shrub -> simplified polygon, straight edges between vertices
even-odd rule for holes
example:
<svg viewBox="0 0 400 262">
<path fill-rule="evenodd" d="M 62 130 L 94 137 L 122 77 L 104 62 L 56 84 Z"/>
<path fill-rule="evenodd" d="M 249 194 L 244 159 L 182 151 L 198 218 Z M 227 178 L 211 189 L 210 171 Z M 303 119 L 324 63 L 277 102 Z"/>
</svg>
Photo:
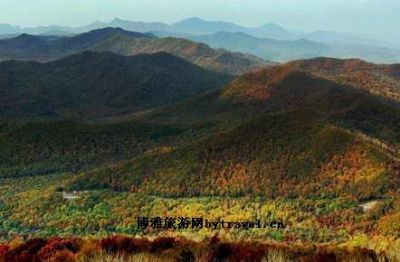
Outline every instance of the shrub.
<svg viewBox="0 0 400 262">
<path fill-rule="evenodd" d="M 161 252 L 165 250 L 172 249 L 176 244 L 176 240 L 173 238 L 165 237 L 161 237 L 152 241 L 150 248 L 150 252 L 154 253 L 155 252 Z"/>
<path fill-rule="evenodd" d="M 38 251 L 47 244 L 47 240 L 39 239 L 35 238 L 35 239 L 28 240 L 27 242 L 9 251 L 5 256 L 5 261 L 31 262 L 41 261 L 40 260 L 37 255 Z"/>
<path fill-rule="evenodd" d="M 149 246 L 151 245 L 149 241 L 146 239 L 138 239 L 126 237 L 118 236 L 113 236 L 101 240 L 100 242 L 100 246 L 102 250 L 104 250 L 108 253 L 115 253 L 113 254 L 120 253 L 131 254 L 140 252 L 144 252 L 148 250 Z"/>
<path fill-rule="evenodd" d="M 51 239 L 50 239 L 46 245 L 42 248 L 41 248 L 37 254 L 38 258 L 39 258 L 46 261 L 57 258 L 61 258 L 60 259 L 64 257 L 66 259 L 75 257 L 75 254 L 77 254 L 79 250 L 79 241 L 76 239 L 68 239 L 64 240 L 60 238 L 56 237 Z"/>
</svg>

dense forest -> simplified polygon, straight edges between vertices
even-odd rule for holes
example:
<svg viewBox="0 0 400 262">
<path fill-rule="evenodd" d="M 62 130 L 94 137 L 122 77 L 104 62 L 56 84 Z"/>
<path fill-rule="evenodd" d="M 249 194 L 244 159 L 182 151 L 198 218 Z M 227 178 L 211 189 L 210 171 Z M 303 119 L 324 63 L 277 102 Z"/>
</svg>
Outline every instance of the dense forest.
<svg viewBox="0 0 400 262">
<path fill-rule="evenodd" d="M 125 57 L 112 54 L 87 52 L 50 63 L 22 62 L 5 62 L 0 65 L 0 93 L 8 95 L 0 98 L 3 110 L 0 125 L 0 240 L 8 243 L 0 246 L 0 255 L 3 260 L 27 256 L 23 262 L 48 256 L 67 256 L 73 261 L 87 255 L 93 262 L 97 256 L 133 256 L 143 253 L 147 256 L 159 256 L 176 261 L 181 255 L 196 259 L 207 248 L 209 256 L 226 256 L 217 261 L 234 257 L 236 252 L 250 254 L 247 261 L 268 261 L 268 255 L 287 256 L 280 261 L 314 261 L 319 255 L 322 262 L 354 256 L 353 261 L 399 260 L 400 214 L 400 110 L 398 102 L 399 71 L 397 66 L 379 66 L 357 61 L 341 61 L 326 59 L 305 60 L 267 68 L 245 74 L 232 80 L 232 76 L 208 71 L 166 53 Z M 204 229 L 158 230 L 138 228 L 137 217 L 170 217 L 202 217 L 212 220 L 246 221 L 259 219 L 266 222 L 281 221 L 286 227 L 240 230 L 213 230 Z M 131 73 L 125 78 L 120 78 L 122 65 Z M 374 82 L 363 83 L 366 74 L 374 77 Z M 222 239 L 218 245 L 211 241 L 215 235 Z M 71 77 L 66 86 L 56 84 Z M 97 77 L 84 75 L 90 69 Z M 320 252 L 311 252 L 315 244 Z"/>
</svg>

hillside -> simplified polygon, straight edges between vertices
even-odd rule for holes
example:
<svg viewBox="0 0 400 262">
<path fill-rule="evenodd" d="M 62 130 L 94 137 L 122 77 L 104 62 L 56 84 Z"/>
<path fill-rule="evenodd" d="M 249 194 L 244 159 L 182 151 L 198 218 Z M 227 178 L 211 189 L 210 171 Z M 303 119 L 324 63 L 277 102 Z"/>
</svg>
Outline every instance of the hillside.
<svg viewBox="0 0 400 262">
<path fill-rule="evenodd" d="M 128 38 L 124 36 L 116 36 L 96 45 L 92 49 L 96 51 L 109 51 L 124 55 L 133 55 L 141 53 L 152 53 L 161 51 L 170 53 L 185 59 L 193 63 L 214 71 L 235 74 L 235 75 L 265 66 L 275 64 L 253 56 L 239 53 L 234 53 L 223 50 L 215 50 L 204 44 L 194 42 L 181 38 L 176 38 L 170 37 L 162 38 L 146 39 Z"/>
<path fill-rule="evenodd" d="M 8 60 L 12 59 L 25 60 L 35 60 L 41 62 L 46 62 L 62 58 L 66 56 L 85 51 L 96 51 L 113 52 L 117 54 L 129 56 L 139 54 L 150 54 L 158 52 L 168 52 L 210 70 L 232 74 L 239 74 L 271 63 L 263 60 L 254 56 L 220 50 L 215 50 L 206 45 L 182 39 L 174 38 L 157 38 L 150 34 L 139 33 L 127 31 L 119 28 L 106 28 L 96 30 L 70 37 L 58 37 L 50 40 L 43 37 L 24 34 L 14 38 L 0 40 L 0 60 Z"/>
<path fill-rule="evenodd" d="M 46 121 L 24 122 L 5 120 L 0 122 L 0 178 L 15 177 L 40 176 L 63 172 L 77 172 L 94 166 L 111 164 L 118 161 L 135 157 L 143 154 L 150 150 L 167 148 L 173 146 L 177 146 L 185 141 L 184 137 L 190 129 L 178 126 L 132 121 L 123 123 L 103 125 L 79 123 L 68 121 Z"/>
<path fill-rule="evenodd" d="M 220 88 L 230 80 L 230 76 L 205 70 L 182 59 L 166 53 L 157 53 L 149 55 L 139 55 L 131 57 L 122 56 L 111 53 L 84 52 L 57 61 L 46 63 L 10 61 L 0 63 L 0 111 L 2 117 L 69 117 L 88 118 L 96 116 L 105 116 L 144 110 L 173 103 L 200 93 Z"/>
<path fill-rule="evenodd" d="M 371 63 L 368 63 L 358 59 L 352 59 L 346 60 L 323 58 L 317 58 L 315 59 L 295 61 L 288 64 L 288 66 L 304 71 L 311 72 L 315 75 L 331 80 L 343 85 L 348 85 L 394 101 L 400 102 L 400 64 L 386 65 L 379 65 Z"/>
<path fill-rule="evenodd" d="M 254 195 L 297 197 L 345 196 L 361 200 L 382 197 L 399 185 L 395 169 L 390 168 L 390 163 L 398 160 L 400 144 L 400 110 L 380 99 L 360 90 L 315 76 L 306 72 L 294 70 L 287 66 L 282 66 L 247 74 L 236 80 L 217 93 L 199 97 L 172 107 L 153 112 L 146 116 L 140 115 L 145 119 L 163 121 L 219 123 L 219 131 L 204 139 L 173 151 L 152 156 L 139 157 L 120 166 L 95 170 L 79 175 L 73 185 L 79 188 L 113 187 L 106 182 L 111 174 L 115 185 L 126 190 L 133 187 L 141 193 L 171 196 L 204 195 Z M 336 182 L 329 188 L 325 187 L 333 178 Z"/>
<path fill-rule="evenodd" d="M 376 65 L 357 60 L 341 60 L 326 58 L 308 60 L 301 60 L 279 66 L 266 68 L 253 73 L 246 74 L 234 80 L 222 90 L 185 101 L 180 102 L 176 105 L 153 111 L 148 113 L 143 116 L 155 121 L 196 122 L 199 118 L 221 124 L 227 120 L 237 122 L 250 118 L 255 114 L 266 112 L 278 112 L 282 110 L 312 108 L 317 111 L 330 112 L 351 113 L 350 119 L 360 115 L 364 110 L 363 123 L 353 119 L 354 124 L 364 124 L 366 129 L 380 129 L 369 126 L 369 121 L 377 121 L 381 126 L 388 120 L 392 123 L 390 116 L 380 115 L 385 111 L 398 110 L 398 98 L 400 91 L 398 87 L 398 65 Z M 373 76 L 374 81 L 359 75 L 359 72 Z M 387 128 L 382 126 L 382 130 Z"/>
<path fill-rule="evenodd" d="M 388 168 L 391 159 L 375 147 L 351 134 L 317 114 L 307 111 L 297 111 L 286 113 L 266 115 L 244 123 L 229 131 L 216 134 L 211 138 L 201 142 L 169 152 L 140 157 L 122 164 L 88 171 L 74 178 L 70 188 L 75 189 L 101 189 L 108 188 L 168 197 L 199 196 L 228 196 L 232 197 L 247 196 L 285 197 L 292 198 L 348 197 L 352 199 L 363 200 L 381 198 L 398 187 L 400 182 L 394 171 Z"/>
<path fill-rule="evenodd" d="M 12 73 L 2 76 L 1 81 L 12 85 L 3 92 L 22 93 L 10 102 L 32 97 L 42 102 L 23 103 L 26 107 L 16 104 L 11 112 L 36 112 L 34 108 L 51 106 L 53 101 L 58 101 L 57 106 L 66 104 L 76 107 L 77 102 L 81 103 L 79 121 L 55 121 L 49 116 L 44 120 L 10 118 L 0 121 L 0 214 L 0 237 L 8 240 L 16 236 L 92 236 L 120 234 L 158 236 L 164 231 L 136 227 L 137 217 L 201 217 L 215 221 L 253 221 L 282 221 L 286 227 L 282 229 L 271 228 L 240 230 L 176 229 L 164 233 L 173 236 L 204 239 L 218 234 L 228 240 L 259 239 L 289 244 L 320 243 L 340 244 L 349 248 L 360 247 L 381 251 L 383 247 L 398 256 L 398 243 L 394 239 L 399 237 L 400 137 L 400 110 L 396 101 L 377 90 L 377 94 L 371 93 L 369 85 L 344 84 L 333 76 L 361 71 L 371 73 L 380 71 L 379 84 L 398 77 L 397 66 L 372 65 L 361 61 L 341 61 L 324 58 L 296 62 L 268 68 L 245 74 L 214 90 L 203 90 L 201 94 L 187 93 L 181 83 L 191 83 L 191 91 L 198 90 L 196 77 L 223 82 L 231 79 L 216 73 L 212 73 L 165 53 L 128 57 L 105 53 L 88 52 L 47 64 L 28 62 L 9 62 L 0 64 Z M 63 73 L 69 83 L 76 83 L 77 87 L 63 85 L 51 78 L 42 88 L 39 84 L 44 79 L 43 66 L 52 76 Z M 144 90 L 156 90 L 155 96 L 139 96 L 141 90 L 137 83 L 149 83 Z M 77 199 L 66 199 L 62 192 L 75 192 Z M 116 96 L 105 87 L 112 85 L 119 88 Z M 144 80 L 136 76 L 135 72 L 151 74 Z M 171 81 L 157 89 L 160 79 Z M 178 91 L 165 93 L 160 91 L 170 87 Z M 71 100 L 69 90 L 80 93 Z M 63 99 L 55 95 L 50 87 L 63 95 Z M 25 89 L 38 91 L 24 94 Z M 176 96 L 187 94 L 187 99 Z M 29 87 L 22 85 L 28 79 Z M 118 111 L 128 107 L 128 112 Z M 131 69 L 128 74 L 123 68 Z"/>
</svg>

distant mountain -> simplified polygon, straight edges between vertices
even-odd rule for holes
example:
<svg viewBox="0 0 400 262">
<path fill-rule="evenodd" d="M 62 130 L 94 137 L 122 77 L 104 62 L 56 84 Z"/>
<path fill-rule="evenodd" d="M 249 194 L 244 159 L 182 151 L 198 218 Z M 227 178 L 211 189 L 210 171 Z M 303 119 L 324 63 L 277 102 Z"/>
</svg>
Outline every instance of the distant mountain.
<svg viewBox="0 0 400 262">
<path fill-rule="evenodd" d="M 194 17 L 194 18 L 185 19 L 172 25 L 170 28 L 166 28 L 165 31 L 176 34 L 185 34 L 188 36 L 192 36 L 208 34 L 215 34 L 220 32 L 237 33 L 243 33 L 255 36 L 271 38 L 280 40 L 297 39 L 297 35 L 278 25 L 270 23 L 259 27 L 245 27 L 232 23 L 220 21 L 209 21 Z"/>
<path fill-rule="evenodd" d="M 143 32 L 141 33 L 152 32 L 163 32 L 164 35 L 183 36 L 193 35 L 212 34 L 222 31 L 229 32 L 241 32 L 256 36 L 285 40 L 292 39 L 296 39 L 297 35 L 278 25 L 270 23 L 263 26 L 247 28 L 233 23 L 220 21 L 208 21 L 196 17 L 192 17 L 172 24 L 168 24 L 157 22 L 146 22 L 130 21 L 116 18 L 109 22 L 103 22 L 97 21 L 91 24 L 75 28 L 63 26 L 44 26 L 32 28 L 15 26 L 13 26 L 6 24 L 0 24 L 0 35 L 12 35 L 24 33 L 36 35 L 62 35 L 67 36 L 73 34 L 79 34 L 102 28 L 113 27 L 118 27 L 128 31 Z"/>
<path fill-rule="evenodd" d="M 170 31 L 174 32 L 178 32 L 192 34 L 206 34 L 213 33 L 221 31 L 233 32 L 237 32 L 246 31 L 246 28 L 237 25 L 233 23 L 224 22 L 220 21 L 208 21 L 195 17 L 189 18 L 173 24 Z"/>
<path fill-rule="evenodd" d="M 279 40 L 296 40 L 300 38 L 299 34 L 295 33 L 297 32 L 290 31 L 277 24 L 270 23 L 259 27 L 248 28 L 244 32 L 247 34 L 254 36 Z"/>
<path fill-rule="evenodd" d="M 50 26 L 28 27 L 14 26 L 7 24 L 0 24 L 0 37 L 3 38 L 2 36 L 22 34 L 22 33 L 36 35 L 69 35 L 75 30 L 71 27 L 63 26 Z"/>
<path fill-rule="evenodd" d="M 357 44 L 372 45 L 370 46 L 377 45 L 384 45 L 384 43 L 378 41 L 374 41 L 370 39 L 362 39 L 364 38 L 354 36 L 348 33 L 344 33 L 332 31 L 320 30 L 318 30 L 313 32 L 301 35 L 306 39 L 308 39 L 312 41 L 327 43 L 352 44 L 354 45 Z"/>
<path fill-rule="evenodd" d="M 71 34 L 73 29 L 71 27 L 63 26 L 38 26 L 40 27 L 28 28 L 22 28 L 22 31 L 25 33 L 35 35 L 69 35 Z"/>
<path fill-rule="evenodd" d="M 0 39 L 4 39 L 17 37 L 17 36 L 21 34 L 12 34 L 10 35 L 0 35 Z"/>
<path fill-rule="evenodd" d="M 173 103 L 203 92 L 220 88 L 230 80 L 230 76 L 208 71 L 172 55 L 165 53 L 158 53 L 150 55 L 139 55 L 132 57 L 127 57 L 109 53 L 84 52 L 61 60 L 43 64 L 35 62 L 10 61 L 0 63 L 0 111 L 2 117 L 45 116 L 77 116 L 85 118 L 96 115 L 111 115 L 124 112 L 134 112 Z"/>
<path fill-rule="evenodd" d="M 270 64 L 269 62 L 253 56 L 221 50 L 215 50 L 206 45 L 193 42 L 184 39 L 172 38 L 158 38 L 151 34 L 147 34 L 127 31 L 120 28 L 105 28 L 92 31 L 71 37 L 66 37 L 51 39 L 49 40 L 43 37 L 24 34 L 15 38 L 6 39 L 0 40 L 0 59 L 5 60 L 15 59 L 24 60 L 33 60 L 45 62 L 61 58 L 73 54 L 88 50 L 97 51 L 108 51 L 127 56 L 145 53 L 167 52 L 188 60 L 205 68 L 221 72 L 233 74 L 238 74 Z"/>
<path fill-rule="evenodd" d="M 167 35 L 178 35 L 183 36 L 192 35 L 213 34 L 221 31 L 230 32 L 241 32 L 256 36 L 272 38 L 280 40 L 297 39 L 298 35 L 276 24 L 271 23 L 258 27 L 246 27 L 238 25 L 234 23 L 219 21 L 209 21 L 195 17 L 191 17 L 172 24 L 167 24 L 159 22 L 148 22 L 132 21 L 116 18 L 108 22 L 103 22 L 97 21 L 91 24 L 79 27 L 57 26 L 23 27 L 6 24 L 0 24 L 0 35 L 13 35 L 23 33 L 37 35 L 62 35 L 67 36 L 73 34 L 79 34 L 102 28 L 113 27 L 118 27 L 128 31 L 143 32 L 141 33 L 152 32 L 163 32 Z"/>
<path fill-rule="evenodd" d="M 8 24 L 0 24 L 0 35 L 11 35 L 21 33 L 21 28 L 17 26 L 13 26 Z"/>
<path fill-rule="evenodd" d="M 119 27 L 128 31 L 145 32 L 162 32 L 169 35 L 195 35 L 214 34 L 222 31 L 234 33 L 239 32 L 262 38 L 271 38 L 277 40 L 297 40 L 303 38 L 311 41 L 335 43 L 339 42 L 344 43 L 359 43 L 389 47 L 393 47 L 393 44 L 388 44 L 383 41 L 367 39 L 355 36 L 351 34 L 324 30 L 317 30 L 313 32 L 305 32 L 301 30 L 289 30 L 277 24 L 270 23 L 257 27 L 246 27 L 229 22 L 219 21 L 209 21 L 196 17 L 192 17 L 177 22 L 173 24 L 169 24 L 158 22 L 148 22 L 132 21 L 116 18 L 108 22 L 97 21 L 91 24 L 79 27 L 57 26 L 50 26 L 28 27 L 15 26 L 7 24 L 0 24 L 0 37 L 6 35 L 12 35 L 24 33 L 36 35 L 50 34 L 57 35 L 64 35 L 79 34 L 108 27 Z"/>
<path fill-rule="evenodd" d="M 293 60 L 311 58 L 323 56 L 341 58 L 360 58 L 371 62 L 384 63 L 394 63 L 400 61 L 400 52 L 389 48 L 366 43 L 366 40 L 351 38 L 343 34 L 335 33 L 327 33 L 326 35 L 318 37 L 311 37 L 308 39 L 288 40 L 278 40 L 267 38 L 260 38 L 244 33 L 219 32 L 215 34 L 208 35 L 188 36 L 192 40 L 205 43 L 215 48 L 223 48 L 232 51 L 247 53 L 266 59 L 281 62 L 285 62 Z M 312 40 L 308 40 L 313 39 L 320 40 L 320 42 Z"/>
<path fill-rule="evenodd" d="M 85 33 L 91 31 L 111 27 L 117 27 L 129 31 L 144 33 L 151 32 L 160 37 L 176 37 L 190 39 L 197 39 L 214 46 L 232 51 L 249 53 L 264 58 L 284 62 L 294 59 L 302 59 L 323 56 L 345 59 L 352 58 L 358 58 L 376 63 L 395 63 L 400 61 L 400 49 L 398 45 L 375 39 L 366 39 L 351 34 L 332 31 L 317 30 L 313 32 L 305 32 L 297 30 L 289 30 L 279 25 L 270 23 L 257 27 L 246 27 L 233 23 L 221 21 L 208 21 L 197 17 L 193 17 L 171 24 L 155 22 L 144 22 L 130 21 L 116 18 L 109 22 L 97 22 L 84 26 L 75 28 L 62 26 L 45 26 L 34 28 L 26 28 L 4 24 L 0 25 L 0 39 L 23 33 L 34 35 L 68 36 Z M 242 40 L 246 37 L 253 38 L 249 40 Z M 218 39 L 221 37 L 227 37 L 227 39 Z M 222 31 L 226 35 L 221 35 Z"/>
<path fill-rule="evenodd" d="M 121 29 L 108 28 L 97 30 L 71 37 L 53 38 L 23 34 L 16 37 L 0 40 L 0 60 L 8 60 L 12 59 L 23 60 L 34 60 L 42 62 L 45 62 L 57 59 L 86 50 L 97 43 L 117 34 L 125 34 L 134 37 L 152 37 L 148 35 L 130 32 Z"/>
<path fill-rule="evenodd" d="M 44 39 L 38 36 L 36 36 L 25 34 L 24 34 L 19 35 L 19 36 L 1 41 L 0 44 L 1 52 L 11 54 L 15 52 L 15 50 L 18 50 L 19 52 L 34 51 L 34 48 L 40 46 L 46 46 L 48 42 Z"/>
<path fill-rule="evenodd" d="M 283 41 L 266 38 L 259 38 L 243 33 L 239 33 L 220 32 L 210 35 L 192 36 L 190 39 L 208 44 L 212 47 L 217 48 L 222 48 L 233 51 L 248 53 L 266 59 L 283 62 L 295 59 L 310 58 L 315 57 L 328 52 L 330 50 L 328 45 L 303 39 L 290 41 Z"/>
<path fill-rule="evenodd" d="M 83 33 L 94 30 L 99 29 L 110 27 L 116 27 L 121 28 L 128 31 L 140 32 L 144 33 L 154 31 L 164 31 L 168 29 L 169 25 L 163 23 L 153 22 L 155 23 L 147 22 L 139 22 L 124 20 L 116 18 L 109 22 L 96 22 L 89 25 L 72 29 L 72 32 L 78 34 Z"/>
<path fill-rule="evenodd" d="M 141 39 L 144 38 L 153 38 L 153 35 L 149 34 L 134 32 L 127 31 L 120 28 L 105 28 L 103 29 L 99 29 L 71 37 L 56 39 L 58 40 L 54 41 L 56 47 L 60 47 L 71 52 L 74 50 L 82 50 L 87 49 L 91 47 L 100 43 L 100 42 L 119 35 L 123 35 L 129 37 Z M 50 42 L 50 45 L 53 45 L 53 42 Z"/>
</svg>

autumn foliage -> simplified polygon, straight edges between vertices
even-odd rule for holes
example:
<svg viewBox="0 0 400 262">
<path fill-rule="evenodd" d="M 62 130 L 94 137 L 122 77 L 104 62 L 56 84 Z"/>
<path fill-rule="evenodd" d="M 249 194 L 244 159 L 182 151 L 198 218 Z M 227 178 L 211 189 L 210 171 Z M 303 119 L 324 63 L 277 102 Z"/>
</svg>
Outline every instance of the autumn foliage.
<svg viewBox="0 0 400 262">
<path fill-rule="evenodd" d="M 300 261 L 305 262 L 318 261 L 322 262 L 341 261 L 350 257 L 355 261 L 375 261 L 386 258 L 381 254 L 379 255 L 369 249 L 353 249 L 349 250 L 326 246 L 290 246 L 282 244 L 276 244 L 256 242 L 227 242 L 215 237 L 198 242 L 190 241 L 182 238 L 160 237 L 153 240 L 123 236 L 111 236 L 100 240 L 92 239 L 64 239 L 56 237 L 49 239 L 32 239 L 14 247 L 4 244 L 0 246 L 0 261 L 34 262 L 49 261 L 96 261 L 100 256 L 122 257 L 128 261 L 139 254 L 158 257 L 163 261 L 183 261 L 187 262 L 198 261 L 237 261 L 246 262 L 277 261 L 275 259 L 282 259 L 279 261 Z"/>
</svg>

